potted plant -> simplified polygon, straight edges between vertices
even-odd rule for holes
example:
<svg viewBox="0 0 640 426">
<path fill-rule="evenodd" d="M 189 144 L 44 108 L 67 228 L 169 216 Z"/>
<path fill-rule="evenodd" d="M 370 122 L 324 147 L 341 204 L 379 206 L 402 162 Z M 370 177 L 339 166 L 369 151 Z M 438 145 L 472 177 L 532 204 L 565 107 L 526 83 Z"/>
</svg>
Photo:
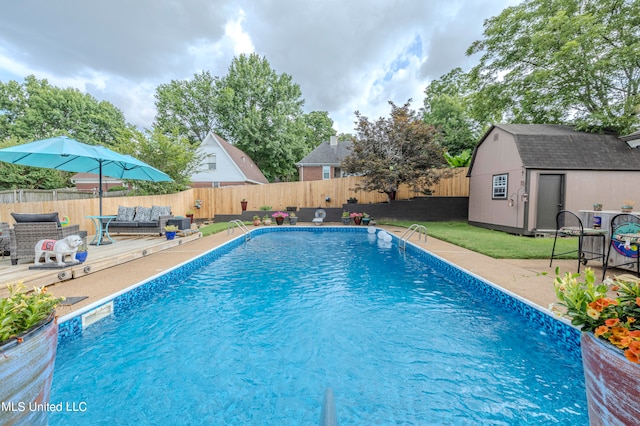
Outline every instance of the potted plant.
<svg viewBox="0 0 640 426">
<path fill-rule="evenodd" d="M 58 327 L 55 312 L 56 306 L 64 299 L 55 297 L 46 292 L 46 287 L 36 288 L 31 292 L 24 294 L 22 284 L 8 285 L 9 297 L 0 299 L 0 384 L 0 399 L 3 403 L 3 408 L 0 412 L 0 424 L 47 424 L 47 410 L 29 410 L 30 404 L 48 404 L 57 347 Z"/>
<path fill-rule="evenodd" d="M 244 197 L 240 202 L 241 202 L 241 205 L 242 211 L 246 211 L 247 210 L 247 206 L 248 202 Z"/>
<path fill-rule="evenodd" d="M 200 199 L 196 199 L 194 205 L 195 208 L 197 209 L 201 209 L 202 205 L 202 201 Z"/>
<path fill-rule="evenodd" d="M 272 217 L 275 218 L 276 222 L 278 225 L 282 225 L 284 221 L 284 219 L 288 217 L 289 215 L 288 213 L 280 211 L 278 211 L 274 213 L 273 212 Z"/>
<path fill-rule="evenodd" d="M 363 216 L 362 213 L 357 212 L 353 212 L 349 214 L 351 215 L 350 216 L 353 220 L 356 225 L 360 225 L 361 224 L 362 216 Z"/>
<path fill-rule="evenodd" d="M 621 211 L 624 212 L 628 213 L 633 211 L 633 208 L 635 203 L 632 201 L 628 200 L 624 200 L 623 203 L 623 205 L 621 207 Z"/>
<path fill-rule="evenodd" d="M 254 215 L 253 218 L 252 222 L 254 226 L 259 226 L 261 223 L 260 217 L 258 215 Z"/>
<path fill-rule="evenodd" d="M 75 259 L 81 263 L 83 263 L 87 258 L 88 254 L 88 250 L 86 242 L 83 240 L 82 244 L 79 246 L 75 255 Z"/>
<path fill-rule="evenodd" d="M 190 224 L 193 224 L 194 212 L 194 210 L 190 209 L 186 212 L 185 216 L 190 219 Z"/>
<path fill-rule="evenodd" d="M 369 214 L 368 214 L 365 212 L 363 212 L 362 215 L 362 222 L 364 225 L 368 225 L 369 224 L 371 219 Z"/>
<path fill-rule="evenodd" d="M 347 199 L 347 203 L 350 204 L 356 204 L 358 202 L 357 198 L 353 197 L 351 197 Z"/>
<path fill-rule="evenodd" d="M 290 225 L 296 225 L 298 218 L 295 213 L 291 212 L 289 215 L 289 221 Z"/>
<path fill-rule="evenodd" d="M 640 316 L 640 280 L 628 275 L 606 280 L 596 285 L 594 270 L 586 268 L 584 275 L 567 273 L 560 277 L 557 268 L 554 284 L 559 304 L 565 311 L 553 310 L 571 319 L 571 324 L 581 329 L 581 346 L 589 414 L 592 424 L 634 424 L 640 417 L 640 406 L 637 402 L 637 393 L 640 386 L 640 321 L 636 321 Z"/>
<path fill-rule="evenodd" d="M 602 211 L 603 205 L 602 203 L 594 203 L 593 206 L 593 210 L 596 211 Z"/>
<path fill-rule="evenodd" d="M 350 216 L 348 211 L 343 211 L 342 214 L 341 219 L 343 224 L 345 225 L 349 225 L 351 220 Z"/>
<path fill-rule="evenodd" d="M 172 240 L 174 239 L 179 228 L 177 227 L 179 226 L 172 225 L 168 225 L 166 226 L 165 227 L 165 231 L 166 239 L 168 240 Z"/>
<path fill-rule="evenodd" d="M 270 220 L 272 219 L 268 217 L 270 216 L 264 215 L 262 219 L 262 224 L 266 226 L 271 225 L 272 221 Z"/>
</svg>

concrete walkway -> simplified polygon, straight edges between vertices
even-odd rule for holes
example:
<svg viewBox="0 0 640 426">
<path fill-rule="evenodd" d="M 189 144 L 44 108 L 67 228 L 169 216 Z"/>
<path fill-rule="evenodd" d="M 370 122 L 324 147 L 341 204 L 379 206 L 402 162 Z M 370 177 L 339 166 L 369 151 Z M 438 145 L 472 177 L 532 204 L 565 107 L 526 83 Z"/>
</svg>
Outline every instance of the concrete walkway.
<svg viewBox="0 0 640 426">
<path fill-rule="evenodd" d="M 409 241 L 424 248 L 428 251 L 469 271 L 546 309 L 552 303 L 556 301 L 553 285 L 556 266 L 560 267 L 561 272 L 575 272 L 577 268 L 577 260 L 566 260 L 554 261 L 553 267 L 549 267 L 549 260 L 497 260 L 445 242 L 429 237 L 427 242 L 418 242 L 416 233 Z M 55 295 L 69 297 L 87 296 L 88 298 L 71 306 L 63 306 L 58 309 L 60 317 L 156 275 L 228 241 L 238 235 L 228 236 L 226 232 L 216 234 L 195 240 L 139 259 L 90 274 L 86 276 L 49 286 L 48 291 Z M 382 226 L 389 232 L 399 236 L 404 232 L 404 228 Z M 596 276 L 601 273 L 601 267 L 594 262 L 596 272 Z M 303 226 L 311 224 L 299 223 Z"/>
</svg>

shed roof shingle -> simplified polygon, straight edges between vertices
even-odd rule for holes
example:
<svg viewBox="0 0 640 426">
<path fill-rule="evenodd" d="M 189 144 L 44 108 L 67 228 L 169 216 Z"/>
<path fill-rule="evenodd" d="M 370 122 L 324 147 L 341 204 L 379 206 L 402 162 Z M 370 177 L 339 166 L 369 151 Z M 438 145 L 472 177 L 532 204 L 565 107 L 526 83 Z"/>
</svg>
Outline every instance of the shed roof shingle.
<svg viewBox="0 0 640 426">
<path fill-rule="evenodd" d="M 500 129 L 513 135 L 517 149 L 525 168 L 533 169 L 580 170 L 640 170 L 640 149 L 631 149 L 621 138 L 613 134 L 599 134 L 576 131 L 571 126 L 557 125 L 523 124 L 496 124 L 485 135 L 476 148 L 480 146 L 494 127 Z"/>
</svg>

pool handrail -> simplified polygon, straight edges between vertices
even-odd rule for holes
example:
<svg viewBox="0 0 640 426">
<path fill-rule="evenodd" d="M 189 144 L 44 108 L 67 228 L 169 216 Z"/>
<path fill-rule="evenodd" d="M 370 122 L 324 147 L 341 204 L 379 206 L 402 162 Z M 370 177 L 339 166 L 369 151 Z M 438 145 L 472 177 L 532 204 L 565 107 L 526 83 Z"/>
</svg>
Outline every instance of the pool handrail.
<svg viewBox="0 0 640 426">
<path fill-rule="evenodd" d="M 237 227 L 242 231 L 245 236 L 245 241 L 247 241 L 251 239 L 250 231 L 249 230 L 241 219 L 235 219 L 228 222 L 227 230 L 227 234 L 233 234 L 234 232 L 235 227 Z"/>
<path fill-rule="evenodd" d="M 418 240 L 419 242 L 423 233 L 425 240 L 425 244 L 427 240 L 427 228 L 423 225 L 417 224 L 413 224 L 408 228 L 407 228 L 400 238 L 399 243 L 399 248 L 406 249 L 406 243 L 417 230 L 418 234 Z"/>
</svg>

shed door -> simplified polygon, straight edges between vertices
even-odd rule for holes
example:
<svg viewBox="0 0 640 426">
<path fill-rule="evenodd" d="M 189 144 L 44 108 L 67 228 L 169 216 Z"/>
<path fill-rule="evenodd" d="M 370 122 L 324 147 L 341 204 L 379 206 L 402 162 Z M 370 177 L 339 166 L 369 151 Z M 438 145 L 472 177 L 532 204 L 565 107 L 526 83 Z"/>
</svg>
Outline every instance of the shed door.
<svg viewBox="0 0 640 426">
<path fill-rule="evenodd" d="M 536 225 L 536 229 L 541 230 L 554 230 L 556 227 L 556 216 L 559 211 L 563 209 L 564 203 L 564 175 L 556 174 L 544 174 L 539 176 L 537 200 Z"/>
</svg>

